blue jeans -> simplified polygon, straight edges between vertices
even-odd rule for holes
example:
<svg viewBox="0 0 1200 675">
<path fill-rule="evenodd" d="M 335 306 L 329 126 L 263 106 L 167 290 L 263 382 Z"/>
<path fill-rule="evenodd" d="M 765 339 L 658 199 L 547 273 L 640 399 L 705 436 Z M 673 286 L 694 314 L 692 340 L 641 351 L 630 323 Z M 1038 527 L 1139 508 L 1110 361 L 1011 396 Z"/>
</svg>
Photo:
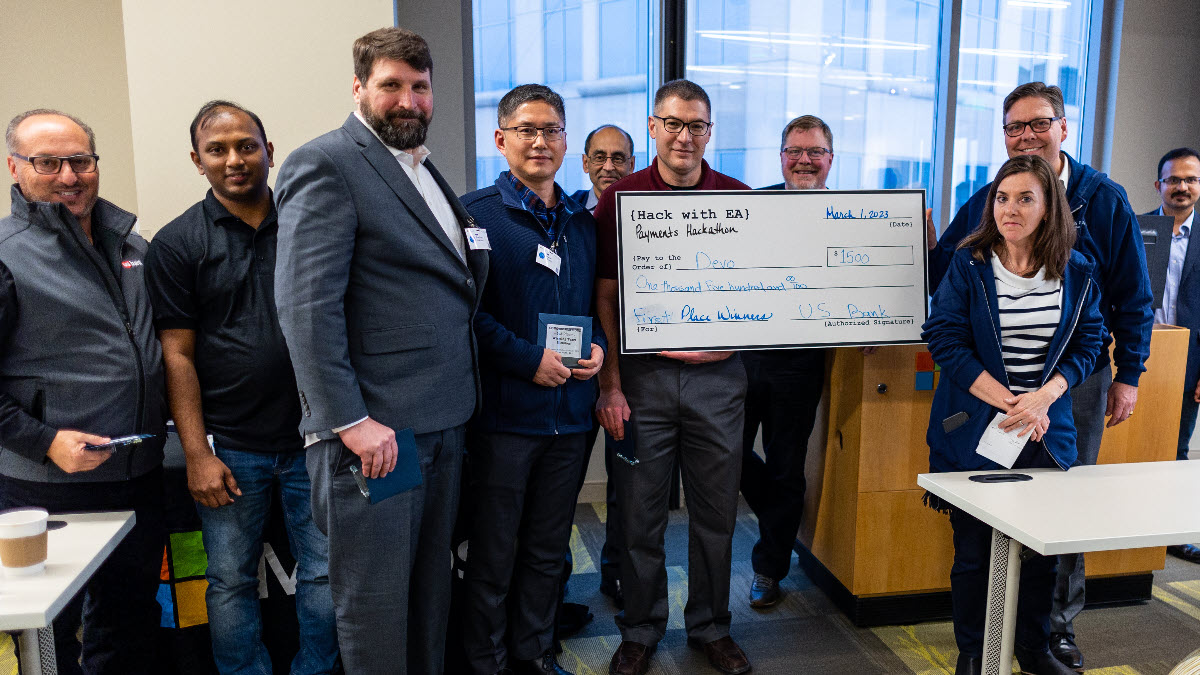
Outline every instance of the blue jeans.
<svg viewBox="0 0 1200 675">
<path fill-rule="evenodd" d="M 297 563 L 295 596 L 299 631 L 299 650 L 290 667 L 293 675 L 333 672 L 338 655 L 334 611 L 328 580 L 328 541 L 313 523 L 310 502 L 310 484 L 304 452 L 260 453 L 216 447 L 217 457 L 228 466 L 242 493 L 230 504 L 216 508 L 197 505 L 203 525 L 203 539 L 208 558 L 206 598 L 215 663 L 223 675 L 237 674 L 272 675 L 272 664 L 262 640 L 258 572 L 263 549 L 264 529 L 270 514 L 273 485 L 279 486 L 289 545 Z"/>
</svg>

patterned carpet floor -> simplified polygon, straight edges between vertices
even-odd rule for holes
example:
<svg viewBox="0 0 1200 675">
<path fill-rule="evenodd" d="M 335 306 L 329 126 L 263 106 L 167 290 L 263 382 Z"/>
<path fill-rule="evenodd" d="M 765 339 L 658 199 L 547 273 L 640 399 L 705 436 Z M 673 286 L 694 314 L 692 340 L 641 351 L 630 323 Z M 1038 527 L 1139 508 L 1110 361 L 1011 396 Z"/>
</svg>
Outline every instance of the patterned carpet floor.
<svg viewBox="0 0 1200 675">
<path fill-rule="evenodd" d="M 747 598 L 753 573 L 748 559 L 758 531 L 756 521 L 743 502 L 734 536 L 731 590 L 732 634 L 748 655 L 758 675 L 831 674 L 885 674 L 952 675 L 957 654 L 949 621 L 865 629 L 855 627 L 809 579 L 793 560 L 791 574 L 780 584 L 788 595 L 772 610 L 761 613 L 748 607 Z M 1200 647 L 1200 566 L 1168 556 L 1166 569 L 1156 574 L 1152 601 L 1085 610 L 1076 621 L 1077 642 L 1084 653 L 1088 673 L 1095 675 L 1167 675 L 1185 656 Z M 576 675 L 607 674 L 608 662 L 621 639 L 613 619 L 616 610 L 606 596 L 599 593 L 599 565 L 606 513 L 603 503 L 578 508 L 572 540 L 575 568 L 569 588 L 568 600 L 589 605 L 595 617 L 577 636 L 565 641 L 561 664 Z M 713 673 L 702 654 L 687 647 L 683 621 L 687 574 L 687 535 L 686 510 L 672 512 L 666 536 L 671 614 L 667 632 L 652 662 L 651 675 L 682 675 Z"/>
</svg>

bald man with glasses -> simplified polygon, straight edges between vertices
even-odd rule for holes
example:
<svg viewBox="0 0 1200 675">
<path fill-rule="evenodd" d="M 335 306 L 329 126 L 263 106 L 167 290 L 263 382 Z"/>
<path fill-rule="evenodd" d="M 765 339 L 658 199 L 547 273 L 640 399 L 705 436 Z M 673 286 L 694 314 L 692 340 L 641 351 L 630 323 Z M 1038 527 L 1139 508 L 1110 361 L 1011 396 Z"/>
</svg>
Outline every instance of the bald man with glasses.
<svg viewBox="0 0 1200 675">
<path fill-rule="evenodd" d="M 55 512 L 134 510 L 134 527 L 53 623 L 58 673 L 159 673 L 144 640 L 156 630 L 162 613 L 156 600 L 165 534 L 162 465 L 166 412 L 161 351 L 154 331 L 142 263 L 148 243 L 134 231 L 136 216 L 99 197 L 99 159 L 92 130 L 76 116 L 42 108 L 17 115 L 6 128 L 7 166 L 13 179 L 11 216 L 0 220 L 0 420 L 0 509 L 36 506 Z M 99 450 L 87 447 L 132 434 L 148 434 L 140 443 Z M 82 645 L 76 637 L 82 623 Z"/>
</svg>

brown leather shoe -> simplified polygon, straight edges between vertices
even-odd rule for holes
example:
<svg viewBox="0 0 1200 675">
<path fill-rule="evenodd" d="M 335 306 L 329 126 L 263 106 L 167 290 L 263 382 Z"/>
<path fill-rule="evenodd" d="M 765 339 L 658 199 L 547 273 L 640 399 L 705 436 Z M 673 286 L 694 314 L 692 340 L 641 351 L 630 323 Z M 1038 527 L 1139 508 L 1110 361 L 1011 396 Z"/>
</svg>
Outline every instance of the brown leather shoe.
<svg viewBox="0 0 1200 675">
<path fill-rule="evenodd" d="M 610 675 L 643 675 L 648 671 L 650 658 L 655 651 L 656 645 L 650 646 L 630 641 L 622 641 L 612 658 L 609 669 Z"/>
<path fill-rule="evenodd" d="M 727 675 L 737 675 L 751 671 L 752 667 L 743 651 L 729 635 L 714 641 L 702 644 L 690 638 L 688 640 L 688 645 L 696 649 L 702 649 L 712 667 Z"/>
</svg>

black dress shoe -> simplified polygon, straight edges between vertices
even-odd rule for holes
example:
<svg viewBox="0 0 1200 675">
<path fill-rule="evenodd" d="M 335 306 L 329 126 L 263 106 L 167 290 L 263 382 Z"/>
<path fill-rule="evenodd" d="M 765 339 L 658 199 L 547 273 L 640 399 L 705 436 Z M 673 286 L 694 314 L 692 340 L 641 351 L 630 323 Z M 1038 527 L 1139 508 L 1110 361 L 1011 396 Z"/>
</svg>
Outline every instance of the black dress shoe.
<svg viewBox="0 0 1200 675">
<path fill-rule="evenodd" d="M 646 645 L 630 641 L 622 641 L 610 661 L 609 675 L 643 675 L 648 671 L 650 658 L 654 654 L 657 645 Z"/>
<path fill-rule="evenodd" d="M 610 598 L 614 606 L 618 609 L 623 609 L 623 595 L 619 579 L 602 579 L 599 589 L 602 594 Z"/>
<path fill-rule="evenodd" d="M 778 603 L 782 599 L 783 594 L 779 586 L 778 581 L 762 574 L 755 573 L 750 591 L 749 600 L 750 607 L 757 609 L 765 609 Z"/>
<path fill-rule="evenodd" d="M 575 603 L 563 603 L 556 619 L 557 637 L 561 639 L 569 638 L 582 630 L 594 617 L 587 606 Z"/>
<path fill-rule="evenodd" d="M 955 675 L 981 675 L 982 671 L 982 661 L 980 657 L 974 657 L 960 653 L 957 660 L 955 671 Z"/>
<path fill-rule="evenodd" d="M 1077 672 L 1083 673 L 1083 655 L 1076 645 L 1072 636 L 1062 633 L 1052 633 L 1050 639 L 1050 651 L 1057 659 L 1069 668 Z"/>
<path fill-rule="evenodd" d="M 1022 672 L 1028 675 L 1076 675 L 1075 671 L 1069 668 L 1057 659 L 1049 650 L 1038 652 L 1030 652 L 1022 650 L 1016 650 L 1016 656 Z"/>
<path fill-rule="evenodd" d="M 730 636 L 725 636 L 716 640 L 705 643 L 688 638 L 687 644 L 694 649 L 703 650 L 711 666 L 720 672 L 729 675 L 737 675 L 752 671 L 751 665 L 743 651 Z"/>
<path fill-rule="evenodd" d="M 1200 547 L 1190 544 L 1185 544 L 1181 545 L 1167 546 L 1167 552 L 1174 556 L 1193 563 L 1200 563 Z"/>
<path fill-rule="evenodd" d="M 513 675 L 572 675 L 558 664 L 553 650 L 549 650 L 539 658 L 529 661 L 518 661 L 514 664 Z"/>
</svg>

